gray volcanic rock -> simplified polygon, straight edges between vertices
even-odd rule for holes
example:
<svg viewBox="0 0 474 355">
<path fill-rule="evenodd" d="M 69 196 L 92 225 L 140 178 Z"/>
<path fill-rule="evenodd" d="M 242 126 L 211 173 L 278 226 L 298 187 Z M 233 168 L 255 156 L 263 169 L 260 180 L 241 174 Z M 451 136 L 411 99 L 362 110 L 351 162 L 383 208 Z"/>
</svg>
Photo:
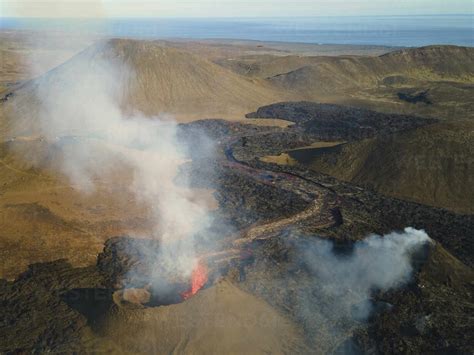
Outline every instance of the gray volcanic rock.
<svg viewBox="0 0 474 355">
<path fill-rule="evenodd" d="M 361 139 L 378 135 L 390 134 L 395 132 L 409 130 L 437 122 L 435 119 L 414 116 L 395 114 L 388 114 L 370 110 L 346 106 L 330 104 L 323 104 L 303 101 L 301 102 L 283 102 L 261 107 L 254 113 L 247 114 L 246 118 L 279 118 L 295 122 L 305 133 L 314 135 L 324 139 L 344 139 L 348 140 Z"/>
<path fill-rule="evenodd" d="M 111 305 L 111 292 L 104 288 L 103 279 L 94 267 L 80 268 L 74 268 L 64 260 L 59 260 L 54 262 L 33 264 L 13 282 L 3 282 L 0 287 L 0 353 L 39 353 L 50 352 L 57 353 L 88 352 L 87 342 L 91 346 L 95 340 L 88 326 L 96 326 L 100 321 L 101 316 Z"/>
<path fill-rule="evenodd" d="M 472 296 L 474 279 L 473 270 L 464 265 L 446 251 L 441 245 L 437 244 L 431 251 L 425 263 L 421 265 L 413 281 L 409 287 L 379 295 L 379 298 L 393 305 L 392 311 L 378 314 L 372 321 L 367 331 L 359 332 L 356 339 L 363 348 L 376 348 L 379 353 L 439 353 L 462 354 L 472 353 L 472 345 L 474 341 L 474 325 L 468 316 L 472 309 L 473 300 Z"/>
<path fill-rule="evenodd" d="M 271 135 L 246 137 L 247 144 L 258 156 L 275 155 L 286 152 L 292 159 L 292 164 L 298 164 L 305 168 L 333 176 L 339 180 L 346 181 L 393 197 L 443 208 L 459 213 L 472 214 L 474 210 L 472 202 L 474 195 L 473 131 L 474 125 L 472 120 L 463 120 L 461 116 L 448 122 L 406 115 L 385 114 L 373 111 L 348 107 L 304 102 L 288 102 L 263 107 L 250 116 L 285 118 L 297 122 L 294 126 L 273 139 Z M 343 141 L 347 142 L 332 147 L 314 149 L 309 146 L 317 140 Z M 290 150 L 299 147 L 305 148 L 296 152 Z M 265 145 L 259 144 L 262 139 L 266 140 Z M 241 149 L 236 146 L 239 156 Z M 275 147 L 273 151 L 268 147 Z"/>
</svg>

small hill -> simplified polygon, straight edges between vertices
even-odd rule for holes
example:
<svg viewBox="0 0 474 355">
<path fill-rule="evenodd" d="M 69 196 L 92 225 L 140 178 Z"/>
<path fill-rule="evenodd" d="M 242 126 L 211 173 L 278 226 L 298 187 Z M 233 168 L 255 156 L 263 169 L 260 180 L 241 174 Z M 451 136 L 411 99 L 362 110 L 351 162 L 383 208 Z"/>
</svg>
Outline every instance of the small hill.
<svg viewBox="0 0 474 355">
<path fill-rule="evenodd" d="M 283 56 L 247 56 L 230 60 L 220 60 L 219 64 L 240 74 L 250 77 L 264 79 L 273 86 L 300 100 L 334 103 L 363 107 L 380 111 L 405 113 L 451 119 L 474 117 L 471 103 L 474 92 L 474 47 L 443 46 L 431 46 L 400 50 L 377 56 L 299 56 L 293 55 Z M 421 92 L 427 93 L 428 99 L 422 102 L 408 102 L 402 98 L 408 95 L 415 95 Z"/>
<path fill-rule="evenodd" d="M 411 66 L 411 72 L 420 72 L 422 76 L 424 71 L 428 77 L 430 72 L 435 76 L 442 78 L 449 78 L 458 79 L 459 81 L 472 80 L 474 73 L 474 48 L 470 47 L 450 46 L 435 45 L 392 52 L 379 56 L 378 59 L 388 66 L 392 66 L 392 70 L 398 70 L 408 72 Z"/>
<path fill-rule="evenodd" d="M 384 194 L 421 203 L 449 209 L 461 213 L 474 214 L 474 160 L 474 124 L 470 121 L 440 123 L 401 133 L 352 142 L 322 151 L 312 152 L 308 150 L 308 154 L 304 154 L 300 151 L 292 158 L 303 159 L 305 164 L 314 170 L 328 174 L 343 180 L 370 187 Z"/>
<path fill-rule="evenodd" d="M 326 72 L 338 72 L 347 77 L 363 79 L 364 73 L 370 75 L 370 77 L 383 76 L 393 73 L 400 75 L 404 73 L 416 77 L 426 79 L 451 79 L 462 82 L 472 80 L 474 75 L 474 48 L 470 47 L 446 46 L 440 45 L 405 49 L 391 52 L 378 56 L 297 56 L 293 55 L 281 56 L 262 55 L 258 56 L 247 56 L 237 59 L 221 60 L 217 63 L 243 75 L 261 78 L 270 78 L 291 73 L 306 66 L 317 66 Z"/>
<path fill-rule="evenodd" d="M 456 82 L 472 82 L 474 78 L 474 48 L 449 46 L 431 46 L 393 52 L 377 57 L 316 57 L 305 59 L 305 65 L 285 73 L 276 74 L 267 79 L 277 85 L 302 91 L 308 90 L 315 91 L 331 91 L 376 85 L 388 78 L 401 77 L 406 81 L 415 80 L 431 81 L 448 80 Z M 301 58 L 294 58 L 293 60 L 287 59 L 293 66 L 297 63 L 301 62 Z M 274 60 L 281 62 L 281 58 Z"/>
<path fill-rule="evenodd" d="M 216 63 L 241 75 L 254 78 L 269 78 L 277 75 L 286 73 L 308 65 L 314 64 L 324 60 L 325 57 L 302 56 L 294 55 L 279 56 L 266 54 L 267 55 L 249 55 L 238 58 L 227 58 L 216 61 Z"/>
<path fill-rule="evenodd" d="M 160 47 L 153 42 L 124 40 L 113 40 L 107 44 L 106 52 L 100 55 L 107 55 L 118 56 L 134 72 L 129 84 L 129 104 L 146 113 L 155 114 L 162 112 L 181 114 L 199 115 L 203 117 L 207 115 L 226 115 L 244 112 L 247 107 L 256 107 L 261 102 L 271 102 L 277 95 L 271 88 L 262 82 L 248 80 L 211 62 L 179 49 Z"/>
<path fill-rule="evenodd" d="M 94 103 L 97 89 L 97 80 L 101 80 L 102 72 L 94 78 L 94 70 L 109 70 L 104 80 L 108 90 L 118 97 L 122 108 L 128 111 L 140 111 L 147 115 L 172 114 L 183 120 L 213 116 L 234 117 L 256 109 L 260 105 L 273 102 L 279 97 L 279 93 L 261 80 L 250 80 L 223 68 L 211 62 L 179 49 L 160 47 L 156 42 L 133 40 L 115 39 L 96 44 L 79 53 L 63 64 L 35 80 L 31 80 L 9 94 L 2 103 L 0 128 L 4 131 L 9 128 L 8 119 L 13 119 L 17 122 L 23 120 L 25 125 L 31 124 L 43 106 L 54 104 L 57 96 L 59 101 L 66 91 L 77 90 L 70 95 L 77 97 L 77 102 L 70 103 L 79 107 L 88 100 Z"/>
</svg>

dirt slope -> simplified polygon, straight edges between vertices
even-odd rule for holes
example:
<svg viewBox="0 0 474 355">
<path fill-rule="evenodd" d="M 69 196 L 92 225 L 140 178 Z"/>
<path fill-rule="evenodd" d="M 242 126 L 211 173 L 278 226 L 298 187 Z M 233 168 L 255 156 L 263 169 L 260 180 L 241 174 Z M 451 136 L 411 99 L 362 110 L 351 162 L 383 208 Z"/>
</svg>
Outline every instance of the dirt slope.
<svg viewBox="0 0 474 355">
<path fill-rule="evenodd" d="M 429 46 L 424 47 L 400 50 L 377 56 L 299 56 L 289 55 L 284 57 L 267 55 L 242 57 L 238 60 L 225 60 L 219 61 L 220 65 L 227 67 L 241 74 L 253 77 L 270 78 L 281 76 L 279 80 L 284 81 L 285 76 L 290 76 L 296 70 L 308 66 L 315 66 L 319 75 L 334 74 L 346 79 L 357 80 L 351 85 L 359 85 L 364 82 L 368 82 L 392 74 L 405 74 L 416 78 L 431 79 L 451 79 L 462 82 L 472 80 L 474 75 L 473 65 L 474 61 L 474 49 L 470 47 L 444 46 Z"/>
<path fill-rule="evenodd" d="M 308 151 L 308 154 L 299 154 L 304 163 L 312 169 L 332 175 L 340 179 L 371 187 L 384 194 L 439 207 L 447 208 L 460 213 L 474 213 L 474 188 L 474 149 L 474 124 L 470 121 L 442 123 L 398 134 L 348 143 L 334 148 L 316 152 Z"/>
<path fill-rule="evenodd" d="M 419 80 L 433 81 L 446 80 L 457 82 L 472 82 L 474 78 L 474 49 L 465 47 L 443 46 L 434 46 L 393 52 L 377 57 L 356 57 L 296 58 L 289 62 L 294 65 L 298 62 L 306 64 L 294 70 L 269 77 L 270 81 L 278 85 L 296 90 L 310 90 L 314 92 L 321 90 L 328 90 L 328 87 L 321 87 L 317 84 L 328 85 L 331 90 L 339 90 L 353 88 L 360 88 L 385 83 L 392 78 L 398 78 L 407 82 Z M 304 80 L 297 79 L 304 76 Z"/>
<path fill-rule="evenodd" d="M 119 310 L 108 317 L 103 326 L 106 338 L 116 344 L 119 352 L 213 354 L 238 354 L 247 353 L 262 354 L 266 353 L 279 354 L 301 352 L 304 347 L 302 333 L 294 323 L 267 304 L 253 295 L 241 290 L 228 281 L 222 281 L 216 285 L 200 292 L 187 302 L 169 306 L 134 310 Z"/>
<path fill-rule="evenodd" d="M 80 80 L 84 73 L 106 60 L 119 69 L 113 74 L 117 79 L 117 87 L 120 87 L 123 107 L 131 111 L 140 111 L 148 115 L 156 115 L 161 113 L 176 114 L 180 119 L 188 120 L 194 117 L 224 116 L 230 117 L 241 116 L 264 103 L 271 103 L 278 98 L 279 94 L 263 81 L 244 78 L 211 62 L 184 51 L 173 48 L 160 47 L 156 42 L 118 39 L 99 43 L 88 48 L 71 59 L 38 79 L 28 82 L 14 92 L 3 105 L 4 116 L 9 117 L 28 116 L 25 121 L 35 119 L 35 112 L 42 103 L 43 97 L 38 97 L 37 93 L 53 93 L 61 89 L 61 85 L 70 85 L 67 80 Z"/>
</svg>

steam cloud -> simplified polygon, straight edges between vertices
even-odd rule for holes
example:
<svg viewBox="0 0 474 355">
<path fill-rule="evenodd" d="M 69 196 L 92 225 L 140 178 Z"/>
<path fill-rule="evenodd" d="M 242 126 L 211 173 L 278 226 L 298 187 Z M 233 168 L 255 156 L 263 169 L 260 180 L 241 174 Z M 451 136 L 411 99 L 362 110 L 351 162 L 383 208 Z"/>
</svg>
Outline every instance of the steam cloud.
<svg viewBox="0 0 474 355">
<path fill-rule="evenodd" d="M 90 47 L 62 66 L 48 73 L 36 81 L 32 89 L 39 109 L 31 131 L 60 147 L 59 160 L 53 163 L 54 167 L 67 176 L 75 188 L 87 193 L 94 192 L 97 181 L 113 185 L 119 175 L 125 173 L 133 176 L 129 188 L 138 202 L 144 203 L 154 224 L 154 236 L 162 241 L 162 255 L 158 256 L 161 262 L 184 276 L 190 274 L 196 262 L 193 235 L 207 228 L 210 224 L 205 207 L 197 203 L 193 191 L 186 186 L 186 176 L 180 176 L 179 187 L 174 181 L 180 165 L 187 161 L 186 152 L 188 148 L 185 142 L 178 140 L 178 125 L 171 117 L 147 117 L 126 107 L 127 87 L 134 75 L 133 69 L 129 67 L 108 48 L 108 43 Z M 17 132 L 23 132 L 25 127 L 18 127 Z M 21 112 L 21 99 L 20 101 L 17 111 Z"/>
<path fill-rule="evenodd" d="M 378 235 L 370 235 L 365 239 L 355 243 L 353 252 L 348 256 L 334 255 L 332 242 L 320 239 L 315 241 L 310 248 L 303 251 L 304 257 L 312 272 L 316 275 L 318 279 L 329 285 L 327 291 L 336 295 L 347 292 L 349 289 L 362 299 L 368 299 L 372 289 L 381 289 L 385 290 L 396 287 L 405 283 L 409 280 L 412 272 L 411 257 L 412 253 L 423 244 L 427 243 L 430 239 L 424 231 L 408 227 L 403 233 L 393 232 L 382 237 Z"/>
<path fill-rule="evenodd" d="M 383 236 L 371 235 L 364 239 L 355 243 L 350 253 L 335 253 L 333 242 L 321 239 L 313 239 L 297 248 L 310 275 L 311 291 L 306 290 L 299 295 L 299 316 L 318 341 L 332 339 L 333 345 L 346 338 L 353 328 L 364 322 L 378 307 L 387 310 L 391 305 L 372 301 L 373 292 L 378 290 L 383 291 L 403 286 L 409 281 L 413 273 L 412 259 L 414 254 L 432 240 L 424 231 L 408 227 L 402 232 L 393 232 Z"/>
</svg>

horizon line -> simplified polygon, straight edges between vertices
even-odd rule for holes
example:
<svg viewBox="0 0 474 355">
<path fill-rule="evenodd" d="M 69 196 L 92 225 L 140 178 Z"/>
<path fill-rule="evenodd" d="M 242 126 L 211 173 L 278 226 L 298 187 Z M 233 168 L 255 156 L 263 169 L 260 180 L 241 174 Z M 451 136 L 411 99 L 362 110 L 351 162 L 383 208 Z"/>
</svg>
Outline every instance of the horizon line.
<svg viewBox="0 0 474 355">
<path fill-rule="evenodd" d="M 305 19 L 328 17 L 346 18 L 369 17 L 415 17 L 424 16 L 429 17 L 452 16 L 459 16 L 474 17 L 474 12 L 469 14 L 463 13 L 430 14 L 429 13 L 407 14 L 372 14 L 350 15 L 319 15 L 309 16 L 305 15 L 297 16 L 84 16 L 86 17 L 76 16 L 50 17 L 38 16 L 4 16 L 0 15 L 0 19 L 68 19 L 82 19 L 80 20 L 89 19 L 259 19 L 263 18 L 284 19 L 292 19 L 296 18 L 301 19 L 307 18 Z"/>
</svg>

